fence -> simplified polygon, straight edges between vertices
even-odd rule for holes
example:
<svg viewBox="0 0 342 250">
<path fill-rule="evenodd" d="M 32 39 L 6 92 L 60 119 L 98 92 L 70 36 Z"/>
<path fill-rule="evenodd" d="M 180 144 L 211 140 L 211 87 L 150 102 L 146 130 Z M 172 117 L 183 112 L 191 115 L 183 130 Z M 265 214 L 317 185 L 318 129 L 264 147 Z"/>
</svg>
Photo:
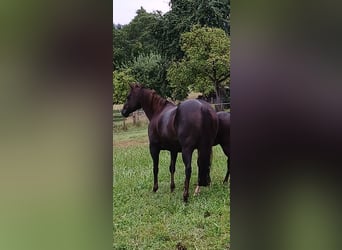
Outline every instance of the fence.
<svg viewBox="0 0 342 250">
<path fill-rule="evenodd" d="M 214 108 L 216 111 L 225 111 L 230 110 L 230 103 L 220 103 L 218 104 L 211 104 Z"/>
<path fill-rule="evenodd" d="M 148 120 L 143 110 L 141 109 L 134 112 L 128 117 L 126 118 L 121 115 L 121 110 L 113 110 L 113 129 L 116 130 L 127 130 L 129 126 L 138 126 L 144 123 L 146 123 L 149 121 Z"/>
</svg>

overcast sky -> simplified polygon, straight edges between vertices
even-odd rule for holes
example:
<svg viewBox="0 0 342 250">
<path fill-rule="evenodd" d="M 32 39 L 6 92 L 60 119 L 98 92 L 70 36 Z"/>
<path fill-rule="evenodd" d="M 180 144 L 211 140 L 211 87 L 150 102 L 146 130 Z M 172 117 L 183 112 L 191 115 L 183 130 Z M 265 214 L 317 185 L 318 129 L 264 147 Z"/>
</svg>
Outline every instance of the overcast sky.
<svg viewBox="0 0 342 250">
<path fill-rule="evenodd" d="M 170 10 L 168 5 L 169 1 L 170 0 L 113 0 L 113 23 L 118 24 L 128 24 L 134 17 L 136 15 L 136 11 L 142 6 L 147 12 L 151 12 L 155 10 L 160 10 L 163 14 Z"/>
</svg>

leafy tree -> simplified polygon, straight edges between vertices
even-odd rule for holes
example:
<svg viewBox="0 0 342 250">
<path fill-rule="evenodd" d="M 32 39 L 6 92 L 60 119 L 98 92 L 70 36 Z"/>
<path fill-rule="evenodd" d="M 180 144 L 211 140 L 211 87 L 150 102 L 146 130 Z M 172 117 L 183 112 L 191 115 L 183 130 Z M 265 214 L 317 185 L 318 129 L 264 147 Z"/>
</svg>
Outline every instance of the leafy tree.
<svg viewBox="0 0 342 250">
<path fill-rule="evenodd" d="M 156 32 L 154 32 L 160 52 L 161 54 L 170 60 L 179 60 L 183 58 L 184 54 L 180 46 L 180 37 L 182 33 L 190 31 L 192 26 L 195 25 L 222 28 L 228 35 L 230 31 L 230 0 L 171 0 L 170 2 L 171 10 L 158 19 L 154 28 Z"/>
<path fill-rule="evenodd" d="M 164 84 L 163 80 L 164 76 L 160 75 L 167 70 L 163 69 L 166 67 L 160 55 L 155 53 L 153 53 L 146 55 L 140 55 L 132 61 L 120 69 L 113 71 L 113 103 L 120 103 L 124 102 L 127 96 L 129 83 L 135 82 L 139 82 L 143 84 L 147 87 L 154 89 L 162 96 L 167 97 L 171 95 L 171 91 L 170 86 Z"/>
<path fill-rule="evenodd" d="M 127 43 L 128 37 L 127 30 L 126 32 L 125 26 L 118 25 L 114 25 L 113 28 L 113 70 L 119 69 L 126 61 L 131 60 L 131 50 Z"/>
<path fill-rule="evenodd" d="M 113 70 L 125 67 L 125 63 L 126 64 L 141 54 L 146 54 L 157 51 L 157 42 L 154 35 L 154 28 L 157 22 L 161 15 L 160 12 L 147 13 L 145 9 L 141 7 L 136 13 L 138 13 L 131 22 L 127 25 L 113 25 Z"/>
<path fill-rule="evenodd" d="M 122 69 L 118 70 L 113 71 L 113 104 L 120 104 L 124 103 L 128 94 L 129 88 L 129 83 L 130 83 L 134 82 L 134 78 L 131 73 L 131 69 Z"/>
<path fill-rule="evenodd" d="M 230 0 L 170 0 L 171 11 L 158 18 L 154 28 L 155 39 L 160 53 L 169 66 L 175 61 L 180 61 L 184 56 L 184 49 L 183 51 L 180 44 L 181 34 L 190 31 L 192 26 L 196 25 L 221 28 L 228 35 L 230 31 Z M 162 73 L 165 77 L 163 81 L 165 85 L 170 85 L 170 89 L 174 89 L 173 94 L 173 98 L 182 99 L 186 94 L 188 88 L 179 83 L 175 83 L 170 84 L 167 77 L 167 72 Z M 206 85 L 209 84 L 202 79 L 197 85 L 198 86 L 202 85 L 201 92 L 205 93 L 208 91 Z"/>
<path fill-rule="evenodd" d="M 154 89 L 161 95 L 165 97 L 170 95 L 171 93 L 170 87 L 163 82 L 164 77 L 163 73 L 166 72 L 166 66 L 160 54 L 152 53 L 146 55 L 140 55 L 132 61 L 129 65 L 132 74 L 137 82 L 139 82 L 150 88 Z"/>
<path fill-rule="evenodd" d="M 189 84 L 192 80 L 194 73 L 192 72 L 192 68 L 188 67 L 185 63 L 179 62 L 174 62 L 169 68 L 167 72 L 167 78 L 170 82 L 171 87 L 173 91 L 172 96 L 172 98 L 177 100 L 181 100 L 185 99 L 188 95 L 190 90 L 189 88 Z"/>
<path fill-rule="evenodd" d="M 230 0 L 196 0 L 195 13 L 195 18 L 196 22 L 202 26 L 215 27 L 223 29 L 227 33 L 225 34 L 230 34 Z"/>
<path fill-rule="evenodd" d="M 128 25 L 113 24 L 113 70 L 116 74 L 129 71 L 129 75 L 136 81 L 139 81 L 152 88 L 155 88 L 162 96 L 169 97 L 173 94 L 174 98 L 181 99 L 185 97 L 190 88 L 200 91 L 204 94 L 214 90 L 212 82 L 208 77 L 200 77 L 197 71 L 183 65 L 184 56 L 188 59 L 193 57 L 186 55 L 186 50 L 181 47 L 181 34 L 191 31 L 191 27 L 195 25 L 221 28 L 227 34 L 229 34 L 230 4 L 230 0 L 170 0 L 171 10 L 163 15 L 159 12 L 148 13 L 145 9 L 141 8 L 137 10 L 135 18 Z M 191 81 L 177 75 L 177 69 L 186 72 L 188 78 L 191 77 Z M 194 75 L 197 75 L 196 84 L 188 84 L 194 81 Z M 179 82 L 173 81 L 169 83 L 170 78 L 179 79 Z M 218 85 L 224 85 L 224 82 Z"/>
<path fill-rule="evenodd" d="M 224 87 L 229 85 L 230 69 L 230 39 L 222 29 L 196 26 L 194 26 L 190 32 L 187 32 L 181 35 L 181 47 L 185 54 L 185 56 L 181 61 L 173 63 L 169 69 L 167 76 L 175 90 L 173 94 L 179 98 L 183 98 L 187 95 L 190 88 L 200 91 L 205 94 L 215 90 L 217 98 L 217 103 L 221 103 L 221 98 L 224 91 Z"/>
<path fill-rule="evenodd" d="M 162 16 L 159 20 L 155 27 L 155 36 L 158 41 L 158 46 L 161 54 L 170 60 L 177 60 L 181 59 L 184 55 L 180 48 L 179 44 L 180 34 L 187 31 L 190 31 L 192 24 L 194 24 L 192 16 L 194 12 L 194 0 L 170 0 L 171 10 Z"/>
</svg>

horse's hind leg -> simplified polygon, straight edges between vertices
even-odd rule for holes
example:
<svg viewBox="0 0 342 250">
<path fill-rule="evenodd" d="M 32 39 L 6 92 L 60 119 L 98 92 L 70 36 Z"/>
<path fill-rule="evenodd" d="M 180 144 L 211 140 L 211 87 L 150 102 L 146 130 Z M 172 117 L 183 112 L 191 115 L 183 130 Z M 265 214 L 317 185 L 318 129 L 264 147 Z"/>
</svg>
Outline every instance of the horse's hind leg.
<svg viewBox="0 0 342 250">
<path fill-rule="evenodd" d="M 183 161 L 185 165 L 185 178 L 184 187 L 183 198 L 184 202 L 186 202 L 188 201 L 189 193 L 189 187 L 191 175 L 192 170 L 191 167 L 192 156 L 194 149 L 187 148 L 183 147 L 182 151 L 182 155 Z"/>
<path fill-rule="evenodd" d="M 197 162 L 199 170 L 198 179 L 198 186 L 206 186 L 210 185 L 211 180 L 210 177 L 210 168 L 211 162 L 212 148 L 210 145 L 210 144 L 199 148 L 198 151 L 198 158 Z"/>
<path fill-rule="evenodd" d="M 229 170 L 230 166 L 230 148 L 229 144 L 225 143 L 226 144 L 221 144 L 221 148 L 222 148 L 224 153 L 227 157 L 227 172 L 225 177 L 223 183 L 227 183 L 228 181 L 229 176 L 230 172 Z"/>
<path fill-rule="evenodd" d="M 153 161 L 153 165 L 154 183 L 153 190 L 155 193 L 158 189 L 158 171 L 159 155 L 160 151 L 159 147 L 155 146 L 150 144 L 150 153 L 152 157 Z"/>
<path fill-rule="evenodd" d="M 172 151 L 170 152 L 171 156 L 171 161 L 169 169 L 170 171 L 171 177 L 171 181 L 170 188 L 171 192 L 173 192 L 175 188 L 174 178 L 175 168 L 176 161 L 178 152 L 176 151 Z"/>
<path fill-rule="evenodd" d="M 211 182 L 210 173 L 210 168 L 212 157 L 212 146 L 212 142 L 208 141 L 210 142 L 204 143 L 201 144 L 203 145 L 198 148 L 198 157 L 197 161 L 198 169 L 198 182 L 195 190 L 194 195 L 197 195 L 200 191 L 200 186 L 209 186 Z"/>
<path fill-rule="evenodd" d="M 227 183 L 228 182 L 228 178 L 230 173 L 229 170 L 230 160 L 228 159 L 230 159 L 228 156 L 227 163 L 227 172 L 225 177 L 223 183 Z"/>
</svg>

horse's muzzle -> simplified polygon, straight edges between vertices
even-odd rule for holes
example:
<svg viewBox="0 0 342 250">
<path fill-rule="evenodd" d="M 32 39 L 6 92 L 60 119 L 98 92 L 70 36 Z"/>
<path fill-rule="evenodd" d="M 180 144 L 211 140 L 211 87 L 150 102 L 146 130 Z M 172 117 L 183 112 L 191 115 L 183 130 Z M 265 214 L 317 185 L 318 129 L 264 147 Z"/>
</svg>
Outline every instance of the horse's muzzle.
<svg viewBox="0 0 342 250">
<path fill-rule="evenodd" d="M 121 112 L 122 116 L 127 117 L 129 116 L 129 112 L 125 109 L 124 108 Z"/>
</svg>

